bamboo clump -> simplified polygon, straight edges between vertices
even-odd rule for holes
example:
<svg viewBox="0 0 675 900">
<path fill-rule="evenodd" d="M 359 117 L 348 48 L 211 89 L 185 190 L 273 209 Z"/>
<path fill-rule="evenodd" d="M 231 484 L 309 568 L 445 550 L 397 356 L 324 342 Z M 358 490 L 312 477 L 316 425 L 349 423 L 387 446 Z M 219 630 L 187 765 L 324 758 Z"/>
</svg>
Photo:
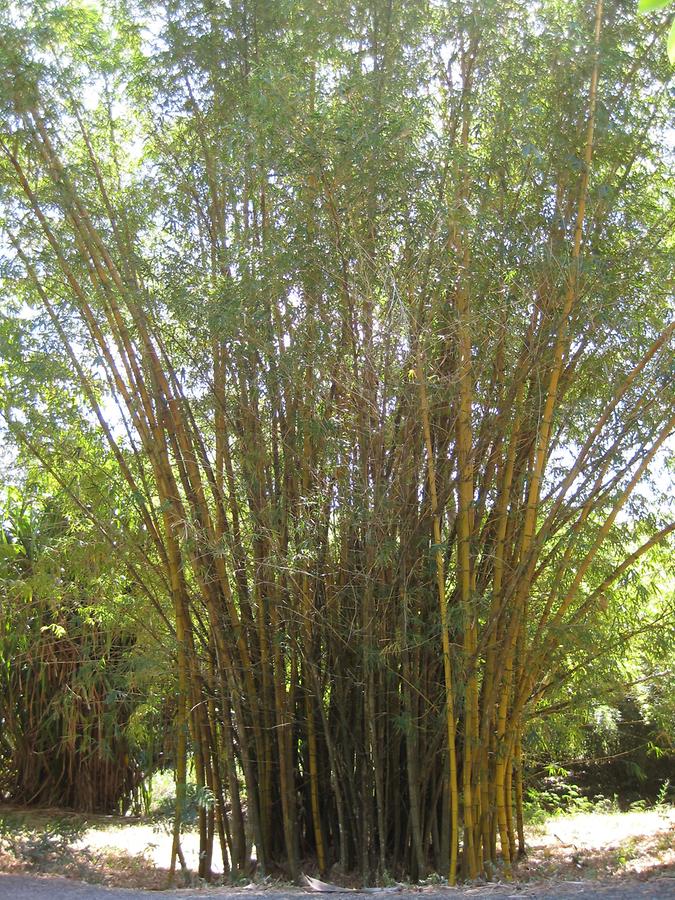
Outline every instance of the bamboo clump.
<svg viewBox="0 0 675 900">
<path fill-rule="evenodd" d="M 171 866 L 175 873 L 189 758 L 199 787 L 214 800 L 200 811 L 200 876 L 209 879 L 216 840 L 231 874 L 279 867 L 293 879 L 311 862 L 321 874 L 359 870 L 364 880 L 441 871 L 450 881 L 504 871 L 523 853 L 523 771 L 528 723 L 556 675 L 566 670 L 563 630 L 582 620 L 625 569 L 604 552 L 616 518 L 675 425 L 671 408 L 653 408 L 675 325 L 662 322 L 630 357 L 593 409 L 585 441 L 570 442 L 572 460 L 560 476 L 555 457 L 578 402 L 575 378 L 584 361 L 585 258 L 590 233 L 606 224 L 607 210 L 589 205 L 601 64 L 603 5 L 598 0 L 589 42 L 576 173 L 552 172 L 559 209 L 540 235 L 543 262 L 514 277 L 508 234 L 498 238 L 504 266 L 482 270 L 470 220 L 483 201 L 475 148 L 477 80 L 488 64 L 475 18 L 460 21 L 455 57 L 460 80 L 439 85 L 441 138 L 427 205 L 405 231 L 406 187 L 391 192 L 396 215 L 378 201 L 395 158 L 378 170 L 380 147 L 362 172 L 331 145 L 335 109 L 316 92 L 320 55 L 288 98 L 292 154 L 257 119 L 255 71 L 265 62 L 242 14 L 204 11 L 204 28 L 216 45 L 226 31 L 234 42 L 201 60 L 198 80 L 178 54 L 172 77 L 190 125 L 158 104 L 145 123 L 167 195 L 155 212 L 159 235 L 139 220 L 116 166 L 113 114 L 107 116 L 105 137 L 69 93 L 55 101 L 36 84 L 30 103 L 13 105 L 12 131 L 0 139 L 4 175 L 23 218 L 9 233 L 23 285 L 59 342 L 72 377 L 136 508 L 148 548 L 146 565 L 125 557 L 130 574 L 169 620 L 175 661 L 177 806 Z M 391 24 L 369 37 L 375 86 L 367 104 L 369 121 L 379 122 L 404 57 Z M 54 451 L 11 414 L 8 426 L 21 446 L 61 477 Z M 505 219 L 517 208 L 528 170 L 492 186 Z M 652 417 L 632 458 L 623 459 L 626 433 L 648 408 Z M 248 124 L 228 153 L 233 84 L 245 99 L 237 108 Z M 71 165 L 58 114 L 64 115 L 79 154 L 79 171 Z M 230 84 L 215 60 L 237 53 Z M 117 401 L 115 424 L 103 398 Z M 167 238 L 158 259 L 151 244 Z"/>
</svg>

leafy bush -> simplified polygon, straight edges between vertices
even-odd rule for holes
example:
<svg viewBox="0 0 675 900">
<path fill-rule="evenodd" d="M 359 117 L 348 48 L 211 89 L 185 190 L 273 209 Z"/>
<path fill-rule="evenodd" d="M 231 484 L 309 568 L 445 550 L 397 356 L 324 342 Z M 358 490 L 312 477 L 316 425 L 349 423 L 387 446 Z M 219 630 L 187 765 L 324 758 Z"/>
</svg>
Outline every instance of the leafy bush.
<svg viewBox="0 0 675 900">
<path fill-rule="evenodd" d="M 618 811 L 618 801 L 616 795 L 610 799 L 599 793 L 591 798 L 585 795 L 581 787 L 569 780 L 570 772 L 557 768 L 555 774 L 549 776 L 541 783 L 541 787 L 531 787 L 527 789 L 524 804 L 524 813 L 526 821 L 532 825 L 540 825 L 552 816 L 594 812 L 610 813 Z"/>
</svg>

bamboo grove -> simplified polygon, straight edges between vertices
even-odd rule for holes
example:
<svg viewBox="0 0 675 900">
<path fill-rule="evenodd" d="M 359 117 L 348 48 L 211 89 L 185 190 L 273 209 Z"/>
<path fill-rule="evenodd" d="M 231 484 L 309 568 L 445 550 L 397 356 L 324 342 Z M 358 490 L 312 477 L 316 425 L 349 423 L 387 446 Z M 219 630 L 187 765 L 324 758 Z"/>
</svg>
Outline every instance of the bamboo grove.
<svg viewBox="0 0 675 900">
<path fill-rule="evenodd" d="M 294 878 L 305 868 L 421 878 L 434 869 L 456 879 L 505 872 L 523 850 L 523 745 L 529 725 L 570 673 L 570 649 L 588 644 L 588 666 L 594 655 L 593 622 L 612 611 L 607 598 L 639 559 L 675 528 L 655 507 L 636 529 L 628 528 L 660 490 L 641 488 L 667 451 L 675 423 L 672 384 L 672 193 L 668 192 L 669 69 L 658 24 L 636 20 L 631 3 L 420 0 L 181 0 L 87 4 L 42 0 L 2 13 L 1 155 L 3 292 L 3 414 L 8 435 L 77 500 L 72 481 L 112 460 L 118 495 L 94 522 L 124 565 L 148 616 L 159 616 L 172 636 L 175 679 L 178 801 L 172 870 L 180 853 L 180 822 L 188 758 L 213 803 L 200 807 L 201 875 L 208 876 L 215 842 L 232 871 L 281 869 Z"/>
</svg>

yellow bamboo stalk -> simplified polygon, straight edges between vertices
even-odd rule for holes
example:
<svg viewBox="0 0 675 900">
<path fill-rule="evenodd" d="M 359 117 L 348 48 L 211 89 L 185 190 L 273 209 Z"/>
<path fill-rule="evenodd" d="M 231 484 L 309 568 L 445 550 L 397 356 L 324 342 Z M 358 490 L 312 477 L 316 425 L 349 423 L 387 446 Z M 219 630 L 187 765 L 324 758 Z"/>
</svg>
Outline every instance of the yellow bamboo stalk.
<svg viewBox="0 0 675 900">
<path fill-rule="evenodd" d="M 448 748 L 450 809 L 451 814 L 450 859 L 448 880 L 450 885 L 455 885 L 457 876 L 457 859 L 459 839 L 459 801 L 457 777 L 456 740 L 456 726 L 454 708 L 454 691 L 451 662 L 446 600 L 444 556 L 441 545 L 442 540 L 430 422 L 429 406 L 426 385 L 426 380 L 419 350 L 416 371 L 420 402 L 420 410 L 426 447 L 429 489 L 433 522 L 433 536 L 435 548 L 436 577 L 441 627 L 446 706 L 446 721 Z"/>
</svg>

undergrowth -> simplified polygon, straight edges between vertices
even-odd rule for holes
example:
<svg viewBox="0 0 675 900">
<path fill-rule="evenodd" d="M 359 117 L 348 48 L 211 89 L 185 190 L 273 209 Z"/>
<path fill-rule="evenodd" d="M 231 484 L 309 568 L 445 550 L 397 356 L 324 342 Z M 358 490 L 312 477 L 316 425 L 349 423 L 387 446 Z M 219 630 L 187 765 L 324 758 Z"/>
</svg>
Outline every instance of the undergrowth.
<svg viewBox="0 0 675 900">
<path fill-rule="evenodd" d="M 18 817 L 10 815 L 0 815 L 0 851 L 10 855 L 30 869 L 41 872 L 54 870 L 72 859 L 72 845 L 82 837 L 87 829 L 86 822 L 67 818 L 55 818 L 46 821 L 38 827 L 29 825 Z"/>
<path fill-rule="evenodd" d="M 616 793 L 609 797 L 599 794 L 589 797 L 585 795 L 579 786 L 567 780 L 570 773 L 563 769 L 557 769 L 545 779 L 541 787 L 531 787 L 527 789 L 523 807 L 525 822 L 531 827 L 537 828 L 544 825 L 547 820 L 553 817 L 583 813 L 599 813 L 608 814 L 621 812 L 619 798 Z M 634 812 L 652 809 L 665 809 L 672 791 L 670 779 L 666 779 L 662 784 L 654 802 L 642 798 L 630 804 L 629 810 Z"/>
</svg>

